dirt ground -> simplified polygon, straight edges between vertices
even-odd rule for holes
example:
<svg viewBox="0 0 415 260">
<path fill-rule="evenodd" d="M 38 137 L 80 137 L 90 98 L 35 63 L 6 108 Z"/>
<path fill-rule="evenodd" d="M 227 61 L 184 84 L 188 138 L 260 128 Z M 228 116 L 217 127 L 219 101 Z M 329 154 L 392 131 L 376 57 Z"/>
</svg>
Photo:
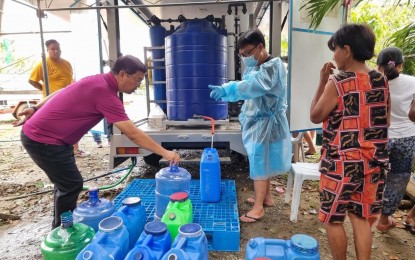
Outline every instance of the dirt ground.
<svg viewBox="0 0 415 260">
<path fill-rule="evenodd" d="M 0 214 L 8 214 L 21 217 L 17 220 L 0 220 L 0 255 L 2 259 L 43 259 L 38 246 L 50 230 L 50 226 L 52 218 L 52 196 L 51 192 L 38 195 L 33 195 L 19 199 L 9 199 L 14 197 L 51 189 L 51 185 L 45 174 L 34 164 L 22 147 L 19 140 L 20 128 L 12 128 L 9 121 L 1 121 L 0 126 Z M 308 234 L 318 240 L 321 259 L 331 259 L 326 239 L 324 226 L 319 223 L 314 212 L 318 209 L 318 182 L 306 181 L 303 185 L 298 223 L 289 222 L 290 205 L 284 204 L 284 195 L 276 191 L 275 187 L 285 187 L 287 175 L 272 179 L 272 192 L 276 200 L 276 207 L 266 208 L 266 214 L 259 222 L 251 224 L 241 222 L 240 229 L 240 252 L 216 252 L 212 251 L 208 254 L 210 259 L 245 259 L 245 249 L 247 241 L 251 238 L 258 237 L 287 239 L 298 233 Z M 401 224 L 395 229 L 387 233 L 383 233 L 373 230 L 373 248 L 372 259 L 415 259 L 415 237 L 405 230 Z M 222 164 L 222 178 L 236 180 L 239 215 L 249 210 L 250 206 L 244 203 L 245 199 L 253 195 L 253 184 L 248 178 L 248 163 L 233 156 L 231 164 Z M 83 148 L 91 152 L 91 156 L 77 159 L 78 166 L 85 179 L 100 175 L 106 172 L 108 167 L 109 149 L 107 145 L 100 149 L 96 148 L 91 136 L 85 136 L 80 143 Z M 133 178 L 153 178 L 159 168 L 148 166 L 140 159 L 130 178 L 121 185 L 108 191 L 100 192 L 100 196 L 113 200 Z M 349 239 L 348 252 L 348 259 L 356 259 L 350 223 L 346 222 L 346 232 Z M 115 174 L 87 184 L 102 186 L 103 185 L 113 183 L 119 179 L 124 174 Z M 192 174 L 192 178 L 198 179 L 199 163 L 182 165 Z M 189 151 L 181 151 L 182 157 L 200 157 L 200 153 Z M 399 219 L 406 214 L 406 210 L 401 210 L 394 215 Z M 86 200 L 88 196 L 83 192 L 80 197 L 79 202 Z"/>
</svg>

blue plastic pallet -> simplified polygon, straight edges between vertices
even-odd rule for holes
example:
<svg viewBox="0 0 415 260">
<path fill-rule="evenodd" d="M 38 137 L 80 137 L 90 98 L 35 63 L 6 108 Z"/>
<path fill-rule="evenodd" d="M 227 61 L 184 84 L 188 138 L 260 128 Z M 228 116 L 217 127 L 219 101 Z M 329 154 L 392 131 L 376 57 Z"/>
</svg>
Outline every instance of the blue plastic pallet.
<svg viewBox="0 0 415 260">
<path fill-rule="evenodd" d="M 212 251 L 239 251 L 240 243 L 240 226 L 236 195 L 236 188 L 234 180 L 221 180 L 221 200 L 217 203 L 205 203 L 200 200 L 200 180 L 191 180 L 190 185 L 190 192 L 189 197 L 192 203 L 193 209 L 193 222 L 201 225 L 205 233 L 208 240 L 208 248 Z M 121 205 L 123 200 L 128 197 L 137 196 L 141 198 L 142 205 L 144 205 L 146 212 L 147 222 L 153 221 L 155 208 L 155 192 L 156 184 L 155 179 L 135 179 L 113 200 L 117 210 Z"/>
</svg>

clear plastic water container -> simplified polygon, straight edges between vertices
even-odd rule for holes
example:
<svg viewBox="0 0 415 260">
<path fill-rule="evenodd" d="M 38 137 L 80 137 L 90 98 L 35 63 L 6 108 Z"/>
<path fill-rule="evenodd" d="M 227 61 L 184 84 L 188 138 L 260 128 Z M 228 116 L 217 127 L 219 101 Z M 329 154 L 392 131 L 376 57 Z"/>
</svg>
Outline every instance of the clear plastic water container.
<svg viewBox="0 0 415 260">
<path fill-rule="evenodd" d="M 66 212 L 61 214 L 61 226 L 54 229 L 50 232 L 40 246 L 42 255 L 45 260 L 53 260 L 57 259 L 68 260 L 73 260 L 77 256 L 79 252 L 83 249 L 91 242 L 93 238 L 95 233 L 93 228 L 81 223 L 73 223 L 73 217 L 71 212 Z"/>
<path fill-rule="evenodd" d="M 201 202 L 219 202 L 221 193 L 221 171 L 219 157 L 217 150 L 214 148 L 205 148 L 202 154 L 200 165 L 200 186 Z"/>
<path fill-rule="evenodd" d="M 129 250 L 129 234 L 127 229 L 123 223 L 122 218 L 115 216 L 111 216 L 102 220 L 99 224 L 99 231 L 95 234 L 94 238 L 91 243 L 82 250 L 77 256 L 76 260 L 120 260 L 124 259 L 127 254 Z"/>
<path fill-rule="evenodd" d="M 122 218 L 123 222 L 127 229 L 129 233 L 130 249 L 134 246 L 138 238 L 143 231 L 146 223 L 146 212 L 144 207 L 141 203 L 141 199 L 138 197 L 128 197 L 122 201 L 122 206 L 115 212 L 114 212 L 113 216 L 117 216 Z"/>
<path fill-rule="evenodd" d="M 185 169 L 177 166 L 178 165 L 172 165 L 174 166 L 162 168 L 155 176 L 156 183 L 155 196 L 155 212 L 156 218 L 161 219 L 163 215 L 170 200 L 170 195 L 177 192 L 185 192 L 190 193 L 190 186 L 191 176 L 189 172 Z"/>
<path fill-rule="evenodd" d="M 193 223 L 182 225 L 179 229 L 179 234 L 175 239 L 170 250 L 163 256 L 163 260 L 208 260 L 208 243 L 204 232 L 199 224 Z"/>
<path fill-rule="evenodd" d="M 296 234 L 288 240 L 278 239 L 269 239 L 261 237 L 253 238 L 249 240 L 246 246 L 246 260 L 252 260 L 260 258 L 278 259 L 291 260 L 297 259 L 310 260 L 319 260 L 320 257 L 317 240 L 310 236 L 302 234 Z"/>
<path fill-rule="evenodd" d="M 171 237 L 169 232 L 165 223 L 157 221 L 153 221 L 146 224 L 144 230 L 141 234 L 137 242 L 133 248 L 127 255 L 124 260 L 157 260 L 161 259 L 164 254 L 171 248 Z"/>
<path fill-rule="evenodd" d="M 89 192 L 89 200 L 78 205 L 75 209 L 73 213 L 74 222 L 77 222 L 85 224 L 93 228 L 97 232 L 99 228 L 98 228 L 100 221 L 107 217 L 111 216 L 115 211 L 115 207 L 112 201 L 110 201 L 104 198 L 99 198 L 98 193 L 98 188 L 89 188 L 88 194 Z"/>
</svg>

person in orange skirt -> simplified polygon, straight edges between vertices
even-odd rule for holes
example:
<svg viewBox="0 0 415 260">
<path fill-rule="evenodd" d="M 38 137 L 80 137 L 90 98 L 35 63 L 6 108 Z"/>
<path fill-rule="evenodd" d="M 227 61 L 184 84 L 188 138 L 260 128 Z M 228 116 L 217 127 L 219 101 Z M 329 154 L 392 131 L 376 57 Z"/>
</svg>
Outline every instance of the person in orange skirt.
<svg viewBox="0 0 415 260">
<path fill-rule="evenodd" d="M 338 30 L 328 41 L 328 46 L 334 53 L 333 58 L 336 66 L 331 62 L 326 62 L 320 72 L 320 81 L 311 104 L 310 113 L 310 118 L 313 123 L 322 123 L 323 138 L 320 167 L 321 176 L 320 183 L 320 198 L 319 221 L 325 225 L 328 242 L 333 259 L 338 260 L 346 260 L 347 250 L 347 239 L 344 227 L 344 219 L 348 216 L 352 225 L 354 241 L 357 259 L 370 259 L 372 240 L 370 219 L 380 213 L 383 193 L 385 174 L 388 168 L 389 159 L 387 150 L 389 114 L 389 92 L 387 79 L 381 73 L 370 68 L 365 62 L 374 56 L 375 36 L 373 32 L 367 25 L 359 24 L 347 24 Z M 335 68 L 339 70 L 338 74 L 332 75 Z"/>
</svg>

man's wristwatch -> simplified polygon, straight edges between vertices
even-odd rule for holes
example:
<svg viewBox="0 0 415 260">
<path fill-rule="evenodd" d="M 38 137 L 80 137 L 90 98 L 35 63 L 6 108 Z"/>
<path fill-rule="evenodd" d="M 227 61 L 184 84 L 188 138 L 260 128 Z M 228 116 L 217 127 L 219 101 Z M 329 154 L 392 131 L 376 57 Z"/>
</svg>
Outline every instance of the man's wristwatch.
<svg viewBox="0 0 415 260">
<path fill-rule="evenodd" d="M 30 109 L 31 107 L 34 111 L 35 112 L 39 109 L 35 106 L 31 106 Z"/>
</svg>

